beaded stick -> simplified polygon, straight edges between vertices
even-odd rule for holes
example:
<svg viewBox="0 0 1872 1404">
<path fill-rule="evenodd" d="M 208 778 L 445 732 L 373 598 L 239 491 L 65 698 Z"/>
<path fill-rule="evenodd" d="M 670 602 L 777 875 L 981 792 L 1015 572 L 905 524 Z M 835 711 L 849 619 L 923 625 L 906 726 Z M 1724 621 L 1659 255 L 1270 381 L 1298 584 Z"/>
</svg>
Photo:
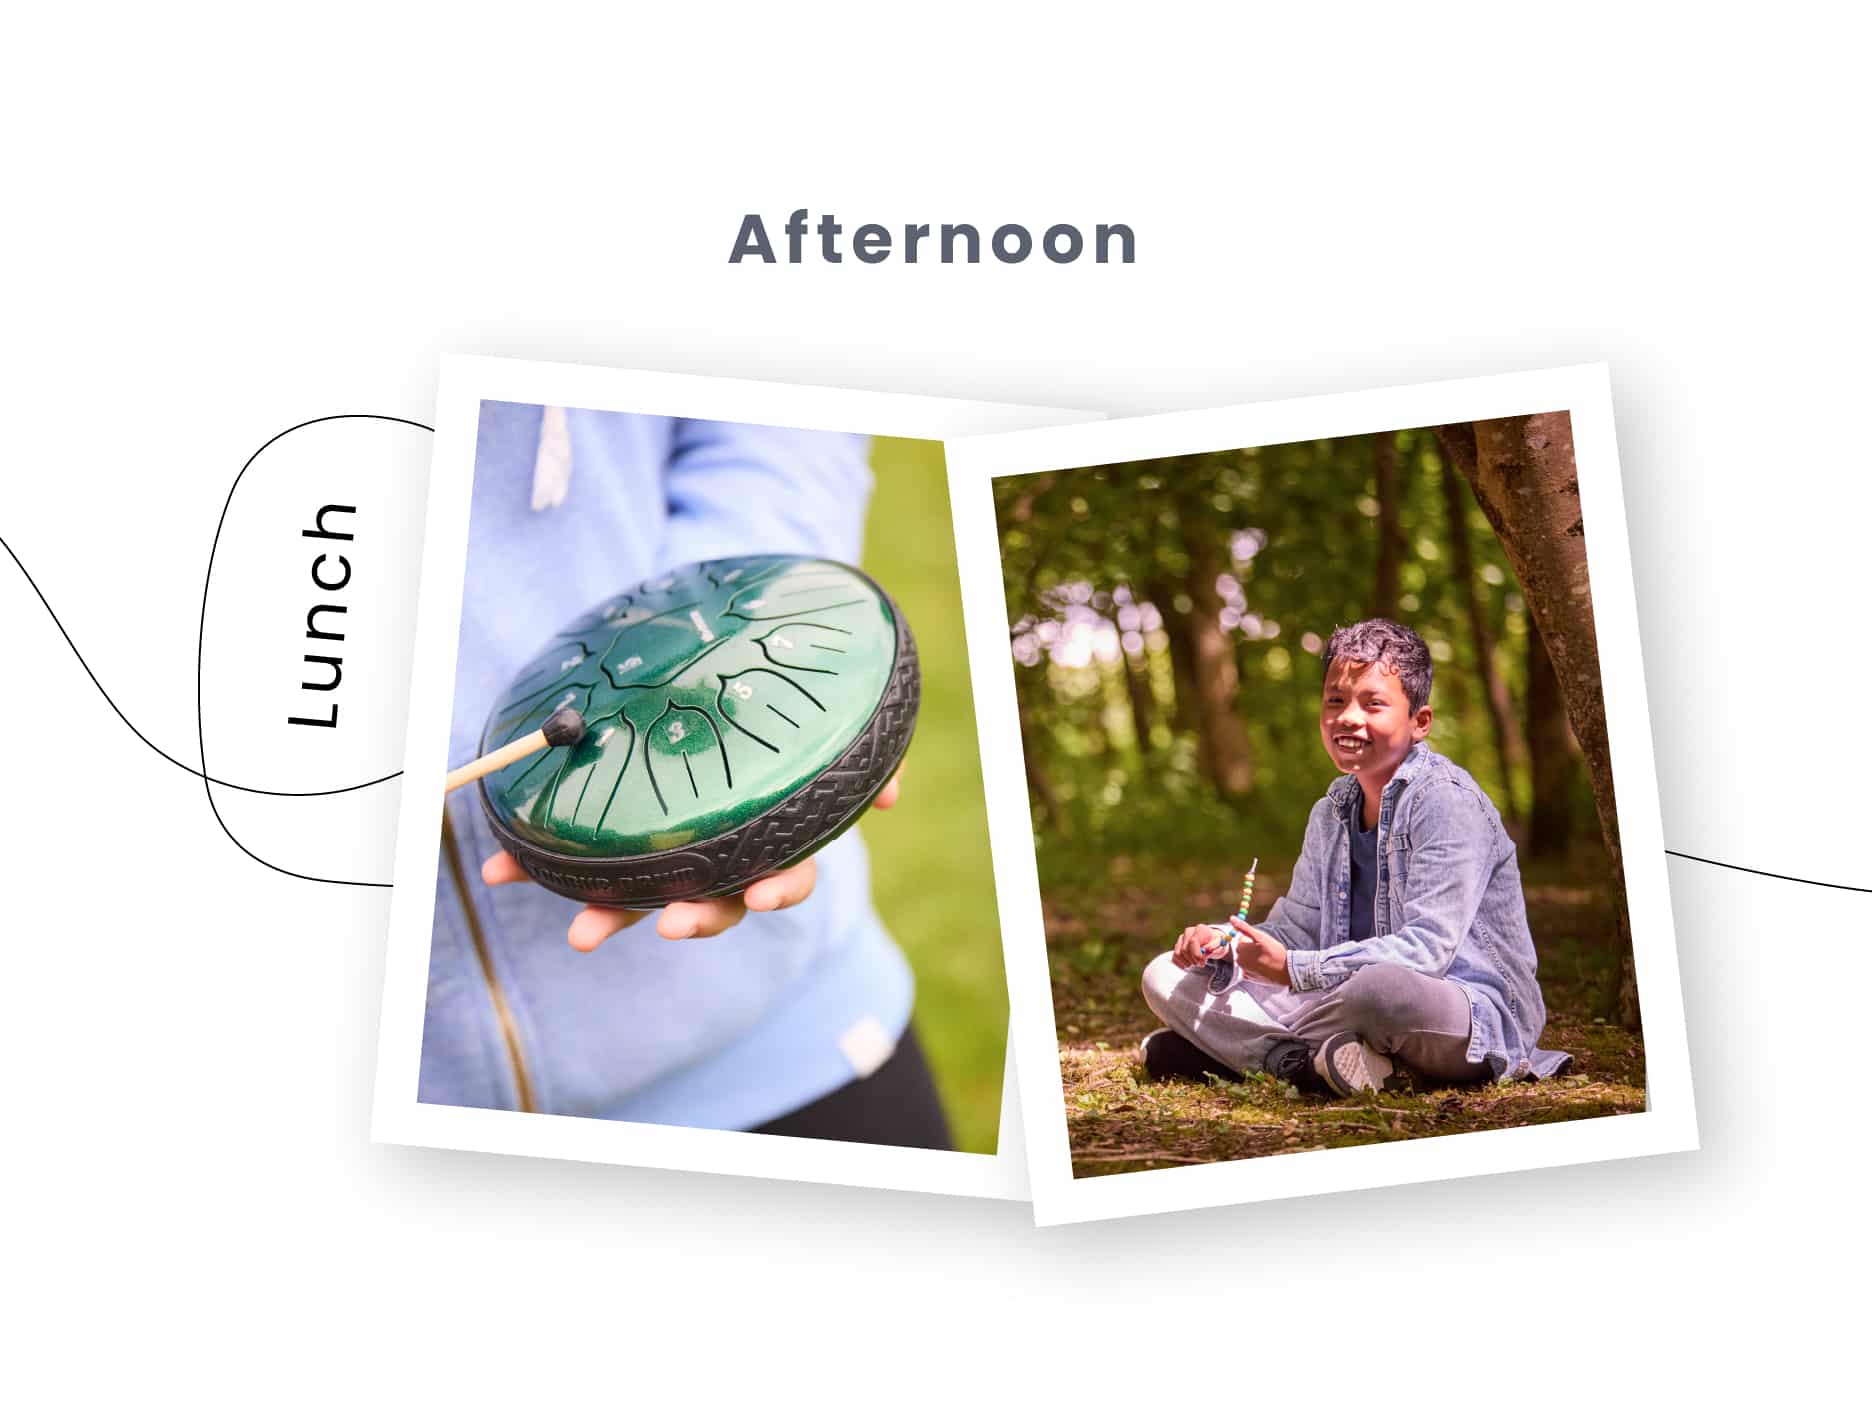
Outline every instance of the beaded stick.
<svg viewBox="0 0 1872 1404">
<path fill-rule="evenodd" d="M 1238 914 L 1246 922 L 1251 903 L 1258 862 L 1258 856 L 1253 859 L 1250 869 L 1244 874 L 1242 890 Z M 1211 957 L 1231 948 L 1233 938 L 1231 935 L 1218 944 L 1203 948 L 1204 957 Z"/>
</svg>

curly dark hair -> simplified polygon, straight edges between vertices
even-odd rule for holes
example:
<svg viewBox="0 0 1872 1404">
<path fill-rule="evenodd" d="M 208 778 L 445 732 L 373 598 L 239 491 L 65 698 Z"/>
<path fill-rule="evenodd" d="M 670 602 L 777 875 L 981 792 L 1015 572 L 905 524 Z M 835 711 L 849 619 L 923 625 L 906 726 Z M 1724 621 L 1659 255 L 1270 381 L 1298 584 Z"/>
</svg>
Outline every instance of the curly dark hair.
<svg viewBox="0 0 1872 1404">
<path fill-rule="evenodd" d="M 1374 618 L 1335 629 L 1325 646 L 1322 657 L 1323 670 L 1329 672 L 1335 660 L 1344 660 L 1368 665 L 1381 662 L 1398 675 L 1412 713 L 1428 705 L 1433 679 L 1432 658 L 1425 642 L 1414 630 L 1388 619 Z"/>
</svg>

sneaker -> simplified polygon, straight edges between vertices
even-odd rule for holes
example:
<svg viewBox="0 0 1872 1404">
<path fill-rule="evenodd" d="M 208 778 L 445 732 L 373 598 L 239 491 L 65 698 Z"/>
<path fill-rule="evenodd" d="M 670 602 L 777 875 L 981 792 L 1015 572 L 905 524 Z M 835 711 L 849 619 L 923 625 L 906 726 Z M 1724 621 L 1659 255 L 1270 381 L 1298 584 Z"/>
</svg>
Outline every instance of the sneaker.
<svg viewBox="0 0 1872 1404">
<path fill-rule="evenodd" d="M 1396 1066 L 1390 1058 L 1374 1049 L 1349 1030 L 1329 1036 L 1312 1060 L 1314 1071 L 1336 1096 L 1347 1096 L 1367 1090 L 1386 1090 L 1398 1082 Z"/>
<path fill-rule="evenodd" d="M 1171 1032 L 1166 1028 L 1159 1028 L 1144 1036 L 1138 1046 L 1139 1058 L 1148 1073 L 1152 1076 L 1157 1076 L 1152 1070 L 1153 1055 L 1151 1050 L 1154 1042 L 1162 1035 Z"/>
<path fill-rule="evenodd" d="M 1273 1045 L 1264 1058 L 1264 1070 L 1270 1075 L 1295 1087 L 1302 1092 L 1318 1095 L 1332 1095 L 1332 1090 L 1315 1069 L 1312 1054 L 1305 1044 L 1297 1040 L 1285 1040 Z"/>
<path fill-rule="evenodd" d="M 1242 1081 L 1241 1074 L 1223 1064 L 1173 1030 L 1161 1027 L 1145 1037 L 1138 1046 L 1148 1079 L 1184 1078 L 1201 1081 L 1207 1073 L 1234 1082 Z"/>
<path fill-rule="evenodd" d="M 1221 955 L 1210 958 L 1207 962 L 1208 975 L 1207 987 L 1211 994 L 1220 994 L 1226 991 L 1235 983 L 1237 975 L 1236 963 L 1231 949 L 1225 948 Z"/>
</svg>

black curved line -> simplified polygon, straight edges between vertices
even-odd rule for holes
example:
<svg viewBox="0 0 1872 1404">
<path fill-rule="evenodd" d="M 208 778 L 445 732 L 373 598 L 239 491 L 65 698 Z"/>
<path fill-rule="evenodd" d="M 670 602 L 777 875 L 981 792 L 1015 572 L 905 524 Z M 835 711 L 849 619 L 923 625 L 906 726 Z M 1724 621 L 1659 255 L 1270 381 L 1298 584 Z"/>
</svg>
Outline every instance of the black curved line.
<svg viewBox="0 0 1872 1404">
<path fill-rule="evenodd" d="M 852 588 L 849 580 L 821 586 L 816 585 L 803 589 L 787 590 L 784 586 L 777 592 L 768 592 L 767 599 L 782 603 L 793 602 L 812 594 Z"/>
<path fill-rule="evenodd" d="M 575 803 L 569 823 L 575 826 L 577 822 L 577 817 L 597 771 L 597 762 L 595 759 L 588 771 L 586 780 L 581 788 L 578 799 Z"/>
<path fill-rule="evenodd" d="M 549 748 L 541 751 L 536 759 L 504 786 L 503 795 L 510 795 L 520 786 L 532 772 L 554 756 L 555 751 Z"/>
<path fill-rule="evenodd" d="M 589 661 L 589 656 L 582 660 L 578 668 L 563 671 L 547 685 L 535 688 L 496 714 L 496 719 L 507 717 L 524 708 L 528 713 L 533 710 L 541 698 L 565 688 L 571 691 L 583 686 L 588 691 L 596 682 L 582 684 L 568 680 L 582 671 L 583 663 Z"/>
<path fill-rule="evenodd" d="M 198 631 L 196 696 L 198 744 L 204 775 L 204 791 L 217 823 L 229 840 L 242 852 L 263 866 L 285 875 L 319 883 L 389 889 L 393 883 L 323 877 L 287 869 L 262 858 L 243 845 L 227 826 L 216 805 L 212 785 L 206 776 L 205 733 L 201 702 L 205 647 L 205 622 L 215 556 L 233 496 L 246 472 L 265 450 L 286 435 L 314 424 L 349 419 L 364 419 L 398 423 L 434 432 L 432 426 L 394 416 L 370 414 L 339 414 L 315 417 L 275 434 L 251 454 L 230 487 L 217 523 L 204 580 Z"/>
<path fill-rule="evenodd" d="M 645 748 L 645 770 L 649 777 L 653 792 L 665 817 L 670 813 L 654 774 L 653 758 L 653 749 L 650 743 L 651 736 L 658 725 L 674 711 L 681 710 L 695 710 L 666 699 L 663 712 L 644 728 Z"/>
<path fill-rule="evenodd" d="M 530 699 L 528 710 L 522 714 L 498 744 L 505 745 L 530 731 L 540 729 L 529 724 L 537 718 L 543 720 L 557 710 L 556 706 L 541 707 L 540 698 L 558 693 L 558 688 L 538 692 Z M 578 709 L 582 715 L 592 704 L 592 695 L 597 682 L 583 684 L 571 683 L 565 685 L 566 691 L 575 697 L 582 692 L 584 700 Z M 508 708 L 500 716 L 509 715 L 515 708 Z M 559 705 L 572 706 L 572 700 Z M 587 716 L 588 727 L 594 719 Z"/>
<path fill-rule="evenodd" d="M 745 618 L 757 617 L 741 614 L 741 610 L 763 607 L 770 602 L 783 603 L 804 594 L 843 588 L 862 598 L 860 585 L 848 571 L 832 570 L 777 581 L 770 576 L 737 583 L 720 613 Z M 824 586 L 809 583 L 821 579 L 831 582 Z M 806 589 L 793 588 L 789 593 L 787 586 L 807 585 Z M 781 593 L 769 594 L 778 585 Z"/>
<path fill-rule="evenodd" d="M 547 821 L 551 820 L 562 782 L 572 763 L 572 750 L 568 749 L 560 753 L 561 759 L 560 767 L 549 783 L 545 806 L 545 817 Z M 552 749 L 544 753 L 548 757 L 556 753 Z M 576 820 L 576 805 L 572 818 Z"/>
<path fill-rule="evenodd" d="M 690 712 L 700 717 L 709 726 L 715 742 L 715 748 L 722 761 L 725 785 L 733 789 L 732 769 L 725 746 L 725 739 L 715 721 L 705 709 L 666 700 L 664 711 L 645 728 L 645 769 L 650 778 L 653 791 L 665 816 L 670 813 L 655 777 L 649 737 L 663 720 L 675 712 Z M 687 751 L 679 751 L 690 779 L 693 791 L 695 782 Z"/>
<path fill-rule="evenodd" d="M 649 744 L 646 738 L 645 769 L 655 797 L 663 814 L 666 818 L 669 812 L 667 804 L 662 797 L 660 787 L 655 777 Z"/>
<path fill-rule="evenodd" d="M 580 657 L 571 668 L 564 667 L 566 660 L 560 659 L 556 664 L 548 662 L 540 664 L 534 671 L 543 675 L 550 668 L 557 668 L 552 677 L 552 681 L 557 681 L 578 670 L 592 656 L 591 651 L 584 643 L 582 639 L 575 640 L 575 646 L 580 649 Z M 517 680 L 511 687 L 521 687 L 526 685 L 532 674 L 528 674 Z"/>
<path fill-rule="evenodd" d="M 669 618 L 678 615 L 684 615 L 693 610 L 700 610 L 707 602 L 706 598 L 697 598 L 682 601 L 670 607 L 645 616 L 620 627 L 633 627 Z"/>
<path fill-rule="evenodd" d="M 715 738 L 716 749 L 722 760 L 725 784 L 731 791 L 733 788 L 732 771 L 725 743 L 725 738 L 711 716 L 704 709 L 694 708 L 709 725 Z"/>
<path fill-rule="evenodd" d="M 734 635 L 725 635 L 704 646 L 700 652 L 684 662 L 666 677 L 641 682 L 627 683 L 611 681 L 615 691 L 625 691 L 639 689 L 657 689 L 677 686 L 680 679 L 695 669 L 714 652 L 735 641 Z"/>
<path fill-rule="evenodd" d="M 714 587 L 719 590 L 733 584 L 737 594 L 753 585 L 772 578 L 773 575 L 794 563 L 792 559 L 785 557 L 768 557 L 764 565 L 754 567 L 754 574 L 744 579 L 732 581 L 716 578 L 713 573 L 705 572 L 705 578 L 709 579 Z"/>
<path fill-rule="evenodd" d="M 601 831 L 610 808 L 625 776 L 634 753 L 637 728 L 627 719 L 619 716 L 619 724 L 629 730 L 630 748 L 627 752 L 609 796 L 594 828 Z"/>
<path fill-rule="evenodd" d="M 761 672 L 793 687 L 810 703 L 818 710 L 825 713 L 828 709 L 799 683 L 783 674 L 775 672 L 772 669 L 756 665 L 731 676 L 739 677 L 754 672 Z M 823 670 L 804 670 L 818 672 Z"/>
<path fill-rule="evenodd" d="M 121 710 L 85 659 L 30 572 L 4 537 L 0 537 L 0 549 L 4 549 L 27 582 L 91 682 L 113 711 L 130 731 L 150 750 L 181 770 L 204 782 L 204 792 L 218 825 L 237 849 L 260 865 L 283 875 L 330 885 L 343 885 L 388 889 L 394 884 L 358 880 L 331 878 L 297 872 L 272 863 L 249 850 L 229 830 L 214 801 L 213 786 L 218 786 L 235 791 L 271 797 L 305 798 L 330 796 L 358 791 L 399 778 L 404 773 L 400 770 L 354 785 L 315 791 L 288 791 L 246 786 L 207 774 L 205 770 L 205 728 L 201 705 L 202 674 L 204 665 L 206 608 L 215 555 L 233 495 L 245 473 L 262 452 L 286 435 L 314 424 L 350 419 L 364 419 L 402 424 L 434 433 L 433 426 L 396 416 L 358 413 L 319 416 L 303 421 L 277 433 L 262 444 L 243 465 L 225 499 L 211 547 L 202 596 L 197 645 L 197 711 L 198 745 L 204 769 L 198 770 L 175 757 L 151 740 Z M 1872 888 L 1830 882 L 1734 864 L 1666 848 L 1667 855 L 1743 873 L 1823 888 L 1872 895 Z M 599 820 L 601 827 L 627 770 L 631 757 L 628 753 Z M 709 721 L 723 755 L 725 773 L 728 768 L 724 740 L 704 711 L 704 719 Z M 662 800 L 646 751 L 646 768 L 660 805 Z M 636 728 L 620 717 L 620 722 L 631 730 L 631 751 L 635 750 Z M 767 708 L 791 723 L 784 713 L 768 702 Z M 768 616 L 762 619 L 747 622 L 769 622 L 774 619 L 798 616 Z M 817 701 L 801 687 L 801 693 L 818 706 Z M 825 608 L 846 607 L 841 605 L 812 610 L 803 613 L 823 612 Z M 724 712 L 724 718 L 734 725 L 733 719 Z M 754 739 L 743 727 L 735 726 Z M 731 609 L 723 614 L 736 614 Z M 666 815 L 668 806 L 662 805 Z M 776 666 L 787 666 L 776 661 Z M 600 667 L 605 666 L 601 657 Z"/>
<path fill-rule="evenodd" d="M 775 666 L 796 671 L 806 671 L 829 676 L 838 676 L 837 670 L 810 667 L 806 665 L 786 662 L 778 658 L 769 650 L 767 640 L 763 638 L 754 641 L 768 661 Z M 842 653 L 844 650 L 834 650 Z"/>
<path fill-rule="evenodd" d="M 778 625 L 756 639 L 758 643 L 774 637 L 784 629 L 809 628 L 816 628 L 849 636 L 855 631 L 839 626 L 810 621 L 802 623 L 788 623 Z"/>
<path fill-rule="evenodd" d="M 779 754 L 779 749 L 744 726 L 732 715 L 725 705 L 725 698 L 729 677 L 737 675 L 718 675 L 717 710 L 728 724 L 747 737 L 775 754 Z"/>
<path fill-rule="evenodd" d="M 732 617 L 755 623 L 798 618 L 817 613 L 864 604 L 869 602 L 861 598 L 842 602 L 837 604 L 818 606 L 785 614 L 765 614 L 758 616 L 747 615 L 733 609 L 724 611 L 722 617 Z"/>
<path fill-rule="evenodd" d="M 1665 849 L 1666 854 L 1696 862 L 1760 876 L 1836 890 L 1872 894 L 1872 887 L 1863 887 L 1827 882 L 1733 864 L 1673 850 Z"/>
<path fill-rule="evenodd" d="M 658 719 L 659 724 L 663 717 L 677 711 L 688 711 L 700 716 L 709 727 L 714 738 L 716 751 L 721 758 L 724 770 L 724 780 L 728 788 L 733 789 L 732 771 L 725 745 L 725 739 L 713 718 L 704 708 L 668 701 L 664 712 Z M 678 752 L 683 755 L 687 767 L 689 763 L 688 752 Z M 693 786 L 693 771 L 691 777 Z"/>
<path fill-rule="evenodd" d="M 553 637 L 581 638 L 586 634 L 600 628 L 631 628 L 702 608 L 707 599 L 696 599 L 680 603 L 670 608 L 646 615 L 641 618 L 621 623 L 616 617 L 606 618 L 601 615 L 595 622 L 580 629 L 568 630 Z M 608 645 L 604 657 L 609 655 L 610 650 Z"/>
<path fill-rule="evenodd" d="M 723 635 L 703 645 L 700 651 L 680 663 L 668 677 L 635 682 L 623 681 L 609 670 L 613 666 L 610 656 L 612 650 L 621 639 L 614 639 L 599 660 L 599 668 L 613 689 L 619 691 L 668 687 L 674 685 L 675 681 L 710 655 L 734 640 L 734 635 Z"/>
<path fill-rule="evenodd" d="M 175 757 L 148 738 L 120 709 L 87 663 L 30 573 L 4 538 L 0 538 L 0 545 L 12 559 L 42 604 L 91 681 L 115 714 L 146 747 L 195 778 L 241 792 L 277 797 L 319 797 L 346 793 L 371 787 L 400 777 L 401 770 L 350 786 L 318 791 L 285 791 L 250 787 L 207 775 Z"/>
<path fill-rule="evenodd" d="M 552 635 L 553 639 L 570 639 L 582 641 L 584 635 L 598 627 L 615 625 L 616 615 L 606 615 L 602 609 L 621 603 L 621 612 L 627 612 L 634 605 L 634 596 L 626 593 L 606 602 L 605 606 L 591 609 L 571 626 Z"/>
<path fill-rule="evenodd" d="M 786 662 L 775 655 L 768 647 L 769 643 L 784 631 L 811 628 L 842 634 L 851 637 L 855 631 L 838 626 L 811 621 L 792 621 L 775 625 L 764 634 L 754 637 L 752 641 L 758 646 L 765 657 L 776 666 L 837 676 L 836 670 L 811 668 L 806 665 Z M 843 655 L 848 651 L 814 643 L 807 646 L 822 648 Z"/>
</svg>

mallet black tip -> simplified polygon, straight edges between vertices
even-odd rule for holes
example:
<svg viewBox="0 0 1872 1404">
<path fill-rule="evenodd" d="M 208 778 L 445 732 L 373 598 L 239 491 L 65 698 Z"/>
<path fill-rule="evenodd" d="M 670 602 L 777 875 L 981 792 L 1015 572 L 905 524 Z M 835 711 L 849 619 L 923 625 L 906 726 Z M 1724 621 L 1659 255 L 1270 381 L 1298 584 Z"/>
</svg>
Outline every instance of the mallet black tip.
<svg viewBox="0 0 1872 1404">
<path fill-rule="evenodd" d="M 542 728 L 549 747 L 560 747 L 576 745 L 583 740 L 586 734 L 586 726 L 583 718 L 573 707 L 561 707 L 547 718 Z"/>
</svg>

